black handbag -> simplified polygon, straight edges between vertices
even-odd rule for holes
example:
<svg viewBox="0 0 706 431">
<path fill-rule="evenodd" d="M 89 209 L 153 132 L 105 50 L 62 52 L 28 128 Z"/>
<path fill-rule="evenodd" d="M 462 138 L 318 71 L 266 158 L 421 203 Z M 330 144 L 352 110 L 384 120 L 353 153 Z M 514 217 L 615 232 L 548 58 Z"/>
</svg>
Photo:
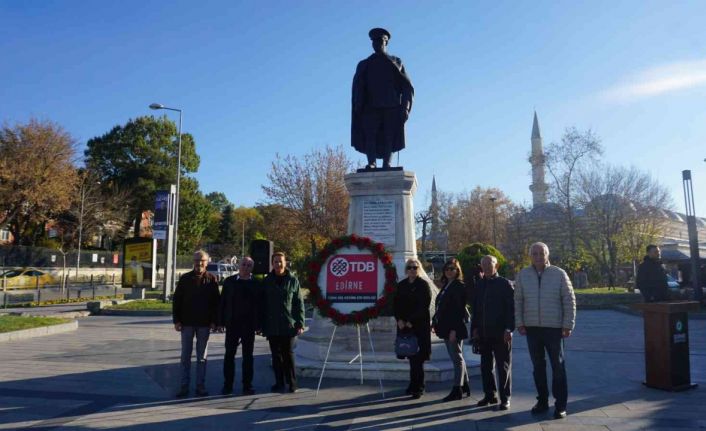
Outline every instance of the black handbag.
<svg viewBox="0 0 706 431">
<path fill-rule="evenodd" d="M 411 332 L 402 332 L 397 335 L 395 342 L 395 350 L 396 356 L 401 358 L 415 356 L 419 351 L 419 345 L 417 337 Z"/>
</svg>

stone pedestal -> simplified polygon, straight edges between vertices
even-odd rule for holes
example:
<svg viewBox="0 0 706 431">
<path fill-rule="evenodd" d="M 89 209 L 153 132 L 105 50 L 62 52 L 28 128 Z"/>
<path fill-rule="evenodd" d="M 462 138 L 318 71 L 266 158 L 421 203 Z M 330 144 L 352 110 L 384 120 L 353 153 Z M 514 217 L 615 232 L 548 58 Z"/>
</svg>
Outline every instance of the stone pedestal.
<svg viewBox="0 0 706 431">
<path fill-rule="evenodd" d="M 345 179 L 350 198 L 348 233 L 368 237 L 384 244 L 393 257 L 399 279 L 405 276 L 405 263 L 407 259 L 417 257 L 413 198 L 416 191 L 416 175 L 409 171 L 373 171 L 347 174 Z M 377 369 L 379 365 L 384 380 L 409 380 L 408 360 L 398 360 L 394 353 L 394 342 L 396 334 L 396 325 L 393 317 L 380 317 L 369 322 L 378 364 L 374 362 L 366 327 L 360 328 L 365 380 L 378 379 Z M 295 352 L 298 375 L 310 377 L 319 377 L 334 326 L 329 320 L 316 314 L 307 331 L 298 340 Z M 337 327 L 325 374 L 327 377 L 360 379 L 360 365 L 358 361 L 348 363 L 359 353 L 357 331 L 355 326 Z M 453 379 L 453 366 L 448 356 L 444 342 L 432 334 L 432 359 L 424 364 L 427 381 L 441 381 Z M 469 374 L 479 374 L 479 357 L 470 353 L 470 346 L 463 346 Z M 436 295 L 437 290 L 425 272 L 421 270 L 420 275 L 432 285 L 432 298 Z M 434 300 L 432 299 L 430 313 L 433 313 Z"/>
</svg>

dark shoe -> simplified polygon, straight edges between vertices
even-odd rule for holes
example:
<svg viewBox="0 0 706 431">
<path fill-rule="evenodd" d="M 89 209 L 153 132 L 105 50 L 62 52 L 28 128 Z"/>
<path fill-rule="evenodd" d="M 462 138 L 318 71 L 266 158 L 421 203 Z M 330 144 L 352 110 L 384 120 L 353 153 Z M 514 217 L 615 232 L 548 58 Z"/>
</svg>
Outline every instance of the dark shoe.
<svg viewBox="0 0 706 431">
<path fill-rule="evenodd" d="M 299 390 L 298 389 L 296 385 L 290 385 L 288 390 L 289 390 L 290 393 L 295 393 Z"/>
<path fill-rule="evenodd" d="M 183 386 L 182 386 L 175 396 L 177 397 L 175 398 L 183 398 L 188 396 L 189 392 L 189 386 L 185 385 Z"/>
<path fill-rule="evenodd" d="M 199 397 L 205 397 L 209 395 L 208 391 L 203 387 L 197 387 L 195 391 L 195 395 Z"/>
<path fill-rule="evenodd" d="M 254 395 L 255 393 L 255 391 L 253 387 L 244 387 L 242 392 L 244 396 L 245 395 Z"/>
<path fill-rule="evenodd" d="M 374 163 L 372 163 L 365 166 L 366 171 L 367 170 L 375 170 L 376 168 L 376 164 Z"/>
<path fill-rule="evenodd" d="M 447 396 L 443 398 L 443 401 L 446 402 L 460 400 L 464 397 L 461 391 L 461 387 L 459 386 L 454 386 L 451 391 Z"/>
<path fill-rule="evenodd" d="M 492 396 L 485 396 L 484 398 L 479 401 L 478 400 L 477 406 L 482 407 L 489 405 L 493 405 L 498 403 L 498 399 L 496 397 Z"/>
<path fill-rule="evenodd" d="M 470 397 L 470 386 L 468 378 L 467 377 L 464 381 L 462 388 L 462 392 L 466 394 L 466 396 Z"/>
<path fill-rule="evenodd" d="M 555 409 L 553 416 L 554 419 L 561 419 L 566 418 L 567 414 L 566 410 L 563 410 Z"/>
<path fill-rule="evenodd" d="M 505 411 L 509 410 L 510 406 L 510 402 L 508 401 L 504 401 L 506 402 L 501 402 L 496 408 L 497 411 Z"/>
<path fill-rule="evenodd" d="M 543 413 L 549 410 L 549 406 L 547 401 L 539 401 L 532 407 L 531 412 L 533 414 L 538 414 Z"/>
<path fill-rule="evenodd" d="M 285 388 L 284 384 L 276 384 L 271 387 L 271 392 L 282 392 Z"/>
<path fill-rule="evenodd" d="M 416 391 L 411 394 L 412 399 L 420 399 L 424 393 L 423 391 Z"/>
<path fill-rule="evenodd" d="M 233 393 L 233 389 L 232 386 L 223 386 L 223 387 L 221 390 L 221 395 L 229 395 Z"/>
</svg>

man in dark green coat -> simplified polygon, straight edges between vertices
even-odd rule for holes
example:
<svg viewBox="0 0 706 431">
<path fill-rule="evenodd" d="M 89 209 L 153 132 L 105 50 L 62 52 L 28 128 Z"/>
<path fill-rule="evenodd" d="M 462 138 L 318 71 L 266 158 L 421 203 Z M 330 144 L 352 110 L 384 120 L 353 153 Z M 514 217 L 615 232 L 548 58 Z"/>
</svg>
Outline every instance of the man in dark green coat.
<svg viewBox="0 0 706 431">
<path fill-rule="evenodd" d="M 272 363 L 276 381 L 272 388 L 273 393 L 285 390 L 285 381 L 289 386 L 289 392 L 297 392 L 293 346 L 296 337 L 304 331 L 304 303 L 301 295 L 299 281 L 286 269 L 286 258 L 283 252 L 275 252 L 272 257 L 273 271 L 268 274 L 263 283 L 263 303 L 264 309 L 262 315 L 263 331 L 269 342 L 272 355 Z"/>
</svg>

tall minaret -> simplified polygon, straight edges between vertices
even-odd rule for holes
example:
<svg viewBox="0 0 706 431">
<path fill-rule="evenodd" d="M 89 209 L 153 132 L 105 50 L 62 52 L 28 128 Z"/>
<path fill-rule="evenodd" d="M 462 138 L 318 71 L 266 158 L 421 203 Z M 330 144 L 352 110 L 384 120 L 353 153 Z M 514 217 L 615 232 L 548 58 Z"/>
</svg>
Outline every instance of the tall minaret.
<svg viewBox="0 0 706 431">
<path fill-rule="evenodd" d="M 531 155 L 529 160 L 532 166 L 532 183 L 529 188 L 532 192 L 533 202 L 533 207 L 536 207 L 547 202 L 547 195 L 548 185 L 544 182 L 545 172 L 545 158 L 543 150 L 542 139 L 540 132 L 537 115 L 535 110 L 531 138 L 532 150 Z"/>
<path fill-rule="evenodd" d="M 431 191 L 431 203 L 430 207 L 431 223 L 431 230 L 430 235 L 433 240 L 437 240 L 440 232 L 439 217 L 439 209 L 437 191 L 435 180 L 435 176 L 433 176 Z"/>
</svg>

